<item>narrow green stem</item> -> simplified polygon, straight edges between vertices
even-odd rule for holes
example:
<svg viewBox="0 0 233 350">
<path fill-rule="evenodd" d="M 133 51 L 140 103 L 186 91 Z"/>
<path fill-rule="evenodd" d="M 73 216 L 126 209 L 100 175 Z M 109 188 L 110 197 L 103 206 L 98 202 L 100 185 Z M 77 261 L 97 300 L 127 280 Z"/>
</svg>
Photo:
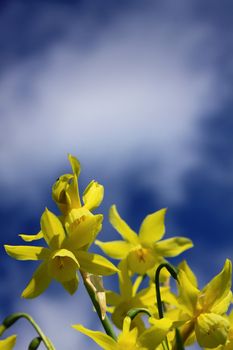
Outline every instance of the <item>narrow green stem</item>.
<svg viewBox="0 0 233 350">
<path fill-rule="evenodd" d="M 36 331 L 42 340 L 47 350 L 55 350 L 55 348 L 54 346 L 48 337 L 46 336 L 38 325 L 30 315 L 25 313 L 14 313 L 4 319 L 1 329 L 1 334 L 8 328 L 10 327 L 17 321 L 21 318 L 25 318 L 33 327 Z"/>
<path fill-rule="evenodd" d="M 177 350 L 185 350 L 184 346 L 183 345 L 183 341 L 179 331 L 177 327 L 175 330 L 176 347 Z"/>
<path fill-rule="evenodd" d="M 150 317 L 151 317 L 151 313 L 145 308 L 132 308 L 134 309 L 130 309 L 127 313 L 127 317 L 128 315 L 131 319 L 132 320 L 140 313 L 144 313 L 148 315 Z"/>
<path fill-rule="evenodd" d="M 160 276 L 160 272 L 162 268 L 166 268 L 171 275 L 176 281 L 177 279 L 177 273 L 174 267 L 167 263 L 163 263 L 158 266 L 158 267 L 155 274 L 155 285 L 156 291 L 157 305 L 159 316 L 160 320 L 161 319 L 164 317 L 163 312 L 163 303 L 161 299 L 160 286 L 160 282 L 159 280 Z M 166 337 L 162 344 L 164 350 L 169 350 L 169 347 L 167 337 Z"/>
<path fill-rule="evenodd" d="M 95 293 L 87 282 L 82 271 L 80 271 L 83 279 L 84 285 L 91 300 L 93 304 L 98 316 L 101 323 L 102 323 L 103 327 L 105 330 L 106 334 L 113 338 L 115 340 L 117 339 L 110 320 L 109 319 L 107 315 L 105 315 L 104 319 L 102 318 L 101 311 L 98 301 L 96 299 Z"/>
<path fill-rule="evenodd" d="M 160 264 L 156 271 L 155 276 L 156 295 L 157 301 L 157 306 L 160 320 L 162 317 L 163 319 L 163 304 L 161 299 L 160 286 L 160 282 L 159 280 L 160 276 L 160 272 L 162 268 L 166 268 L 173 278 L 176 280 L 178 279 L 177 274 L 177 273 L 174 267 L 167 263 L 164 263 Z"/>
</svg>

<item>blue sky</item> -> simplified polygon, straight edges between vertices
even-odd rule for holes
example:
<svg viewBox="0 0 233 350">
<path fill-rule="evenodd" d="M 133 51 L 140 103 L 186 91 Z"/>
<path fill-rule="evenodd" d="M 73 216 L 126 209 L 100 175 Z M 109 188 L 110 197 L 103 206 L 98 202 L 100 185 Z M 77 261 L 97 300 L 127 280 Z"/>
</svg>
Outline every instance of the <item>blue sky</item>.
<svg viewBox="0 0 233 350">
<path fill-rule="evenodd" d="M 226 257 L 232 258 L 233 200 L 233 151 L 232 90 L 233 74 L 232 5 L 227 1 L 140 1 L 87 1 L 2 1 L 0 7 L 0 86 L 1 136 L 0 159 L 1 164 L 0 187 L 3 200 L 1 206 L 1 244 L 20 244 L 18 233 L 35 233 L 39 228 L 39 219 L 45 207 L 56 210 L 51 200 L 51 186 L 59 175 L 68 171 L 67 153 L 72 153 L 80 159 L 82 165 L 81 184 L 82 189 L 94 178 L 105 186 L 105 199 L 99 211 L 105 214 L 104 230 L 98 238 L 105 240 L 118 237 L 107 222 L 108 207 L 115 202 L 122 216 L 136 229 L 147 214 L 163 207 L 168 207 L 166 222 L 167 236 L 184 235 L 194 240 L 195 248 L 178 258 L 177 263 L 185 256 L 197 273 L 202 284 L 221 269 Z M 70 328 L 69 324 L 82 322 L 89 327 L 94 327 L 96 320 L 81 289 L 72 299 L 55 284 L 41 297 L 30 302 L 19 299 L 20 294 L 30 277 L 35 265 L 10 260 L 1 247 L 1 287 L 0 291 L 1 317 L 5 316 L 9 311 L 27 310 L 45 326 L 58 348 L 72 349 L 79 344 L 86 346 L 83 337 Z M 20 337 L 17 349 L 23 349 L 32 332 L 23 326 L 24 334 Z M 58 335 L 65 326 L 68 337 Z"/>
</svg>

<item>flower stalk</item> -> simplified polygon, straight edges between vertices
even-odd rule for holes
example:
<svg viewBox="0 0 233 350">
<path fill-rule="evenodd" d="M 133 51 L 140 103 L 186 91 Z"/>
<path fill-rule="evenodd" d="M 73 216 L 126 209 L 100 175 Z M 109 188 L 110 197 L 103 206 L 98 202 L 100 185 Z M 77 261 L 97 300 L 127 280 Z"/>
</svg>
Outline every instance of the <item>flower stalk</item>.
<svg viewBox="0 0 233 350">
<path fill-rule="evenodd" d="M 100 321 L 103 326 L 104 330 L 105 330 L 106 334 L 113 338 L 115 341 L 117 338 L 113 329 L 111 322 L 106 314 L 104 318 L 102 316 L 101 308 L 98 301 L 97 302 L 96 296 L 94 291 L 91 287 L 89 283 L 86 281 L 85 274 L 84 272 L 80 270 L 81 275 L 83 280 L 84 285 L 91 300 L 96 311 Z"/>
<path fill-rule="evenodd" d="M 10 327 L 21 318 L 25 318 L 33 327 L 39 336 L 42 340 L 47 350 L 55 350 L 55 348 L 51 341 L 43 332 L 39 326 L 29 314 L 23 313 L 14 313 L 5 318 L 1 326 L 0 331 L 0 337 L 4 332 L 4 331 Z"/>
</svg>

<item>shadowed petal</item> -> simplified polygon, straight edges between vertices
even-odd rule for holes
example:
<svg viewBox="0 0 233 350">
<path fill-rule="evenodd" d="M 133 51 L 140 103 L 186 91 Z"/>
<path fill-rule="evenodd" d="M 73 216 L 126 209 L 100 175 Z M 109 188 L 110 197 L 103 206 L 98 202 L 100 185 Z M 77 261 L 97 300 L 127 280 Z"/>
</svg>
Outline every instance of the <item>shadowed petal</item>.
<svg viewBox="0 0 233 350">
<path fill-rule="evenodd" d="M 112 263 L 105 258 L 99 255 L 83 251 L 79 251 L 78 253 L 77 251 L 77 258 L 80 264 L 80 269 L 83 269 L 84 271 L 98 275 L 110 275 L 116 273 L 118 270 Z"/>
<path fill-rule="evenodd" d="M 31 280 L 27 286 L 22 293 L 21 297 L 28 298 L 34 298 L 38 296 L 45 291 L 48 287 L 51 281 L 51 278 L 48 273 L 48 267 L 47 262 L 43 262 L 36 270 Z"/>
<path fill-rule="evenodd" d="M 72 280 L 68 281 L 62 283 L 63 287 L 72 295 L 74 294 L 78 287 L 79 281 L 77 274 Z"/>
</svg>

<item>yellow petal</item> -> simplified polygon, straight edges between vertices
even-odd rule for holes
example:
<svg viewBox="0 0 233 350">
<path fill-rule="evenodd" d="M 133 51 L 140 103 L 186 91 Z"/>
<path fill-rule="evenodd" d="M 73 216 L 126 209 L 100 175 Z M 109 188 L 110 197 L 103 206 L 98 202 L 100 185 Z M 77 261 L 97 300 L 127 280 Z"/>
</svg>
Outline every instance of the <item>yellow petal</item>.
<svg viewBox="0 0 233 350">
<path fill-rule="evenodd" d="M 180 270 L 178 274 L 178 279 L 179 283 L 178 284 L 179 296 L 178 300 L 180 304 L 181 309 L 190 316 L 192 317 L 195 313 L 198 297 L 200 293 L 200 292 L 190 281 L 186 275 L 184 271 Z"/>
<path fill-rule="evenodd" d="M 134 350 L 137 348 L 138 348 L 137 343 L 138 329 L 136 328 L 134 328 L 131 330 L 130 331 L 131 321 L 130 317 L 126 316 L 123 321 L 123 328 L 122 333 L 120 333 L 118 337 L 119 349 L 123 349 Z"/>
<path fill-rule="evenodd" d="M 103 199 L 104 193 L 104 187 L 97 182 L 93 180 L 94 181 L 91 181 L 85 190 L 83 194 L 83 198 L 84 206 L 89 210 L 93 210 L 97 208 L 101 203 Z"/>
<path fill-rule="evenodd" d="M 114 205 L 110 208 L 109 215 L 109 220 L 112 225 L 125 240 L 133 244 L 138 244 L 139 240 L 137 235 L 128 225 L 120 216 L 117 210 L 115 205 Z"/>
<path fill-rule="evenodd" d="M 0 350 L 12 350 L 14 348 L 16 341 L 16 335 L 13 335 L 5 339 L 1 340 L 0 341 Z"/>
<path fill-rule="evenodd" d="M 74 294 L 78 287 L 79 281 L 78 277 L 76 274 L 75 278 L 72 279 L 68 281 L 62 282 L 63 287 L 72 295 Z"/>
<path fill-rule="evenodd" d="M 232 270 L 232 265 L 230 260 L 226 259 L 224 266 L 221 272 L 216 276 L 206 285 L 202 291 L 203 296 L 202 301 L 203 306 L 204 304 L 205 309 L 210 311 L 218 305 L 228 294 L 231 288 Z"/>
<path fill-rule="evenodd" d="M 80 163 L 77 158 L 73 156 L 70 154 L 68 154 L 68 158 L 70 162 L 72 169 L 73 172 L 77 177 L 78 178 L 80 174 L 81 168 Z"/>
<path fill-rule="evenodd" d="M 119 278 L 119 287 L 121 296 L 125 299 L 131 298 L 132 296 L 133 291 L 132 288 L 132 283 L 130 278 L 128 269 L 127 265 L 127 261 L 125 259 L 121 261 L 118 266 L 119 270 L 118 274 Z"/>
<path fill-rule="evenodd" d="M 197 279 L 195 275 L 191 269 L 186 261 L 187 260 L 183 260 L 178 266 L 179 271 L 180 269 L 184 271 L 187 277 L 190 281 L 193 286 L 198 287 L 198 284 Z"/>
<path fill-rule="evenodd" d="M 99 255 L 83 251 L 78 251 L 77 253 L 77 257 L 80 264 L 80 268 L 87 272 L 92 273 L 98 275 L 110 275 L 116 273 L 118 270 L 112 263 L 103 257 Z"/>
<path fill-rule="evenodd" d="M 152 214 L 148 215 L 143 221 L 140 228 L 139 232 L 139 236 L 140 242 L 144 245 L 149 246 L 153 243 L 161 239 L 163 236 L 165 232 L 164 218 L 165 218 L 166 209 L 162 209 L 158 211 L 157 211 Z"/>
<path fill-rule="evenodd" d="M 140 344 L 144 347 L 149 350 L 155 350 L 160 343 L 164 340 L 170 330 L 172 326 L 172 321 L 166 318 L 162 318 L 164 319 L 157 320 L 155 321 L 153 326 L 152 326 L 141 334 L 138 340 Z"/>
<path fill-rule="evenodd" d="M 51 277 L 62 283 L 65 282 L 75 279 L 77 268 L 78 270 L 80 266 L 75 256 L 72 252 L 66 249 L 62 249 L 55 251 L 51 256 L 48 263 L 48 270 Z"/>
<path fill-rule="evenodd" d="M 230 326 L 229 321 L 225 318 L 219 315 L 212 313 L 203 313 L 198 316 L 195 326 L 195 331 L 197 340 L 200 346 L 207 348 L 214 348 L 220 345 L 224 345 L 226 342 L 228 333 Z"/>
<path fill-rule="evenodd" d="M 76 250 L 81 248 L 92 243 L 94 240 L 99 231 L 101 230 L 102 226 L 103 215 L 94 215 L 90 214 L 92 215 L 83 215 L 78 218 L 74 220 L 74 222 L 68 226 L 67 225 L 68 236 L 67 238 L 64 242 L 63 246 L 72 250 Z"/>
<path fill-rule="evenodd" d="M 33 235 L 19 234 L 19 235 L 24 241 L 29 242 L 41 239 L 42 237 L 43 239 L 43 232 L 41 231 L 40 230 L 37 234 Z"/>
<path fill-rule="evenodd" d="M 78 187 L 77 176 L 75 175 L 70 174 L 66 174 L 59 177 L 59 178 L 54 184 L 52 188 L 52 197 L 54 201 L 55 201 L 63 215 L 67 215 L 72 208 L 80 208 L 81 205 L 80 200 Z"/>
<path fill-rule="evenodd" d="M 178 255 L 184 251 L 193 247 L 193 244 L 191 240 L 184 237 L 176 237 L 168 239 L 167 239 L 156 243 L 154 246 L 155 252 L 159 255 L 166 257 L 173 257 Z"/>
<path fill-rule="evenodd" d="M 50 251 L 48 248 L 33 246 L 16 246 L 4 245 L 4 247 L 8 255 L 18 260 L 42 260 L 47 259 L 50 255 Z"/>
<path fill-rule="evenodd" d="M 229 291 L 228 295 L 223 299 L 219 302 L 215 304 L 215 305 L 211 307 L 211 312 L 218 314 L 222 314 L 227 312 L 228 309 L 230 304 L 231 304 L 232 297 L 232 293 L 233 292 Z"/>
<path fill-rule="evenodd" d="M 126 257 L 133 245 L 130 243 L 124 241 L 120 241 L 102 242 L 96 239 L 95 244 L 97 245 L 102 249 L 104 253 L 112 258 L 117 259 L 122 259 Z"/>
<path fill-rule="evenodd" d="M 26 298 L 34 298 L 38 296 L 45 291 L 48 287 L 51 281 L 51 278 L 48 273 L 48 267 L 47 262 L 43 262 L 36 270 L 31 280 L 27 286 L 22 293 L 21 297 Z"/>
<path fill-rule="evenodd" d="M 109 336 L 105 334 L 98 331 L 93 331 L 86 328 L 79 324 L 77 325 L 73 325 L 72 327 L 91 338 L 94 341 L 103 349 L 106 350 L 117 350 L 118 348 L 116 341 L 114 340 Z"/>
<path fill-rule="evenodd" d="M 151 284 L 149 287 L 142 289 L 136 294 L 135 298 L 138 302 L 139 303 L 144 306 L 148 306 L 154 305 L 156 298 L 155 288 L 154 284 Z M 160 293 L 162 294 L 162 299 L 164 302 L 163 293 Z M 161 291 L 163 288 L 164 287 L 161 287 Z"/>
<path fill-rule="evenodd" d="M 121 296 L 118 294 L 110 290 L 107 290 L 106 293 L 106 298 L 107 304 L 114 306 L 118 305 L 122 300 Z"/>
<path fill-rule="evenodd" d="M 59 219 L 50 211 L 46 208 L 46 209 L 42 215 L 41 220 L 41 228 L 43 232 L 43 235 L 48 245 L 53 249 L 58 249 L 60 248 L 62 243 L 65 238 L 65 233 L 62 225 Z"/>
</svg>

